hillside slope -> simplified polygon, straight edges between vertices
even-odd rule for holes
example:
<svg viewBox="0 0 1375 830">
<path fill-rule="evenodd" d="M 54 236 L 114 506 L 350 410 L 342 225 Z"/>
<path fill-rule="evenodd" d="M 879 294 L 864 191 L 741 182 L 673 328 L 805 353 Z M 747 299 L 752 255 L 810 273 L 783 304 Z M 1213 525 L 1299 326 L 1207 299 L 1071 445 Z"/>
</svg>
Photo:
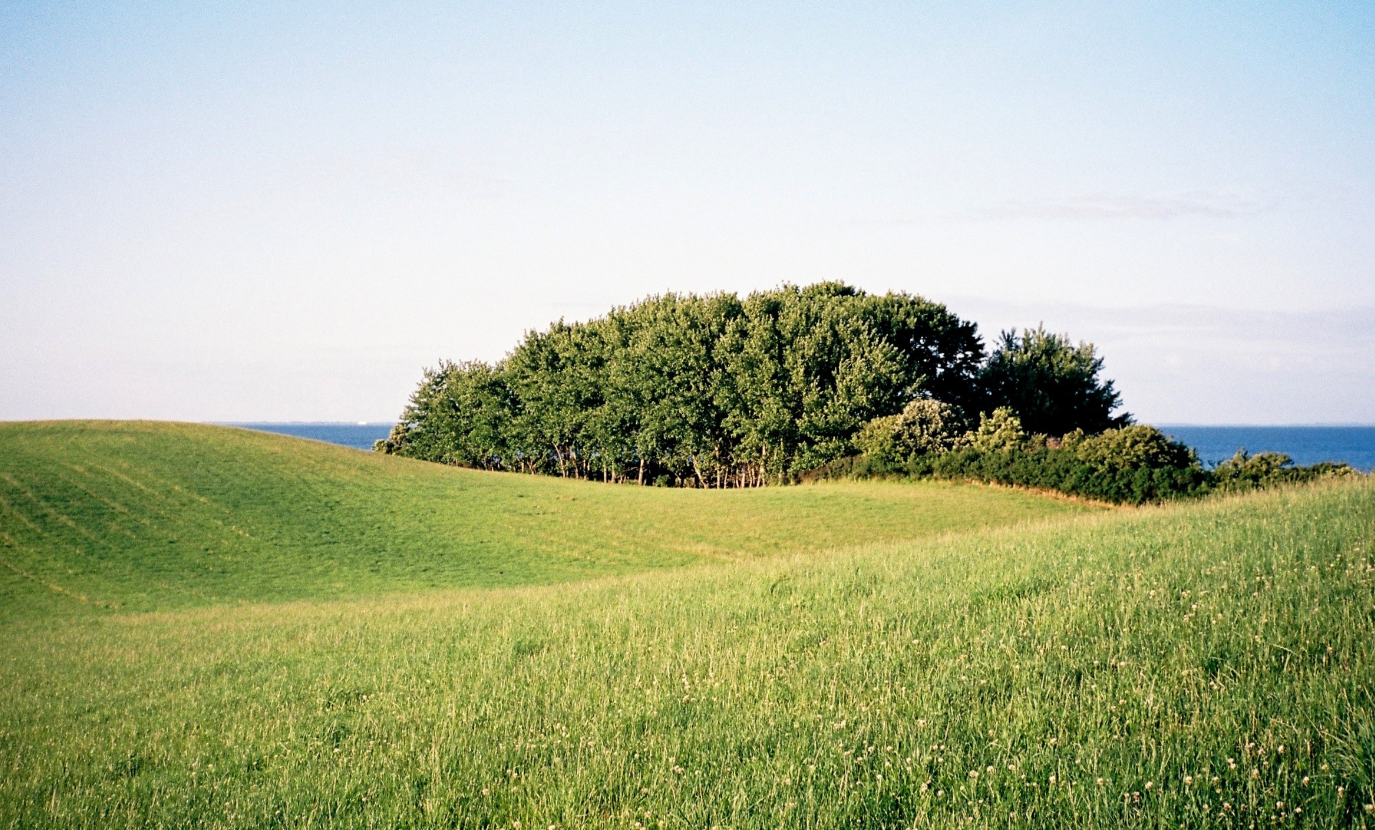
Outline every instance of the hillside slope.
<svg viewBox="0 0 1375 830">
<path fill-rule="evenodd" d="M 16 826 L 815 828 L 890 827 L 1364 827 L 1375 813 L 1375 486 L 1352 482 L 827 554 L 766 558 L 562 585 L 430 593 L 416 597 L 214 608 L 153 615 L 109 615 L 10 627 L 0 658 L 0 824 Z"/>
<path fill-rule="evenodd" d="M 889 541 L 1080 513 L 1090 508 L 1025 493 L 948 485 L 851 484 L 739 491 L 662 490 L 457 469 L 240 429 L 176 423 L 98 422 L 0 423 L 0 618 L 75 609 L 155 610 L 220 603 L 315 599 L 441 588 L 548 583 L 723 559 L 819 550 L 875 541 Z"/>
</svg>

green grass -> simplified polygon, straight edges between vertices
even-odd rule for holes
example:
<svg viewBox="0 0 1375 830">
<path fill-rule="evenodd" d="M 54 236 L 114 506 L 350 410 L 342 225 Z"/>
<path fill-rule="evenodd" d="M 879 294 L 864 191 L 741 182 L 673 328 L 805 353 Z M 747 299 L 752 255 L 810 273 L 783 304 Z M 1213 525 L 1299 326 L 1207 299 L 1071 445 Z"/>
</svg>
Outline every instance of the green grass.
<svg viewBox="0 0 1375 830">
<path fill-rule="evenodd" d="M 703 562 L 827 549 L 876 540 L 897 540 L 1067 515 L 1090 508 L 1013 491 L 943 485 L 905 486 L 866 484 L 738 491 L 689 491 L 631 487 L 457 469 L 241 429 L 155 422 L 43 422 L 0 425 L 0 565 L 0 619 L 84 606 L 125 611 L 170 609 L 224 603 L 333 598 L 445 588 L 551 583 Z"/>
<path fill-rule="evenodd" d="M 912 537 L 844 550 L 761 545 L 731 559 L 560 584 L 429 590 L 400 595 L 64 615 L 32 605 L 0 629 L 0 826 L 495 827 L 1171 827 L 1372 826 L 1375 804 L 1375 484 L 1356 481 L 1166 507 L 1063 515 L 1063 520 Z M 769 498 L 817 498 L 850 491 L 792 488 Z M 1005 491 L 954 488 L 976 503 Z M 650 493 L 661 504 L 702 494 Z"/>
</svg>

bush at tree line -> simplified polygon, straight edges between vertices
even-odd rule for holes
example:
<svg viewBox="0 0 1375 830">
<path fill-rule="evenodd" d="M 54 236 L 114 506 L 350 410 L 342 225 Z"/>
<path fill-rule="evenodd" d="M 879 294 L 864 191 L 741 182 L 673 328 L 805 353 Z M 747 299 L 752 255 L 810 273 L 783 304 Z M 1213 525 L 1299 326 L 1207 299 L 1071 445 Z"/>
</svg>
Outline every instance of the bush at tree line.
<svg viewBox="0 0 1375 830">
<path fill-rule="evenodd" d="M 969 480 L 1050 490 L 1101 501 L 1135 504 L 1196 496 L 1211 492 L 1235 492 L 1282 484 L 1304 483 L 1328 476 L 1357 474 L 1349 465 L 1325 462 L 1306 467 L 1296 466 L 1288 455 L 1268 452 L 1250 456 L 1244 449 L 1211 470 L 1204 469 L 1193 450 L 1147 425 L 1124 426 L 1089 435 L 1079 429 L 1058 439 L 1024 432 L 1019 417 L 1008 407 L 983 417 L 978 429 L 945 438 L 944 443 L 926 443 L 926 450 L 899 454 L 891 448 L 912 446 L 917 442 L 902 433 L 914 429 L 912 419 L 878 419 L 861 432 L 861 440 L 868 440 L 861 454 L 835 460 L 803 476 L 806 481 L 846 478 L 900 477 Z"/>
</svg>

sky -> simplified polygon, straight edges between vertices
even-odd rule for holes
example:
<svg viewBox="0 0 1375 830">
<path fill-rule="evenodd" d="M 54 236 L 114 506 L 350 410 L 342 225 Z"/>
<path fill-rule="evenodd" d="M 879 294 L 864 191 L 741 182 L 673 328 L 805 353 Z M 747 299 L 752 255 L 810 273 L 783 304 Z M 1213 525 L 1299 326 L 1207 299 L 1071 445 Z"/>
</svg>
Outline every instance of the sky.
<svg viewBox="0 0 1375 830">
<path fill-rule="evenodd" d="M 500 359 L 528 329 L 589 317 L 653 293 L 761 290 L 823 280 L 923 295 L 976 322 L 990 343 L 1003 328 L 1041 324 L 1096 344 L 1130 411 L 1149 423 L 1375 423 L 1375 6 L 1368 3 L 759 4 L 716 4 L 208 4 L 128 3 L 0 4 L 0 419 L 92 417 L 240 421 L 394 420 L 424 369 L 443 359 Z"/>
</svg>

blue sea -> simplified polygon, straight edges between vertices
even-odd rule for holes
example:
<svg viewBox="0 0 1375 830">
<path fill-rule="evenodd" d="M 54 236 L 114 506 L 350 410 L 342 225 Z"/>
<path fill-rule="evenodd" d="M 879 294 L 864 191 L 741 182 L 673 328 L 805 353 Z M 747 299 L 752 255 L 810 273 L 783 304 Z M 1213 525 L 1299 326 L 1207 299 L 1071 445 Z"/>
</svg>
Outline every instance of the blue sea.
<svg viewBox="0 0 1375 830">
<path fill-rule="evenodd" d="M 1366 473 L 1375 467 L 1375 426 L 1214 426 L 1160 425 L 1161 430 L 1193 448 L 1207 467 L 1229 458 L 1242 447 L 1252 454 L 1265 451 L 1281 452 L 1290 455 L 1298 465 L 1308 465 L 1324 461 L 1345 462 Z"/>
<path fill-rule="evenodd" d="M 337 422 L 255 422 L 251 423 L 234 423 L 226 425 L 305 438 L 360 449 L 371 450 L 374 442 L 387 437 L 392 427 L 392 423 L 378 422 L 363 423 Z"/>
<path fill-rule="evenodd" d="M 1231 457 L 1241 447 L 1253 454 L 1264 451 L 1288 453 L 1298 464 L 1307 465 L 1323 461 L 1345 462 L 1363 471 L 1370 471 L 1375 465 L 1375 426 L 1211 426 L 1166 425 L 1159 427 L 1166 433 L 1194 448 L 1206 466 Z M 361 449 L 370 449 L 375 441 L 387 437 L 392 425 L 384 422 L 364 423 L 237 423 L 231 425 L 311 439 Z"/>
</svg>

